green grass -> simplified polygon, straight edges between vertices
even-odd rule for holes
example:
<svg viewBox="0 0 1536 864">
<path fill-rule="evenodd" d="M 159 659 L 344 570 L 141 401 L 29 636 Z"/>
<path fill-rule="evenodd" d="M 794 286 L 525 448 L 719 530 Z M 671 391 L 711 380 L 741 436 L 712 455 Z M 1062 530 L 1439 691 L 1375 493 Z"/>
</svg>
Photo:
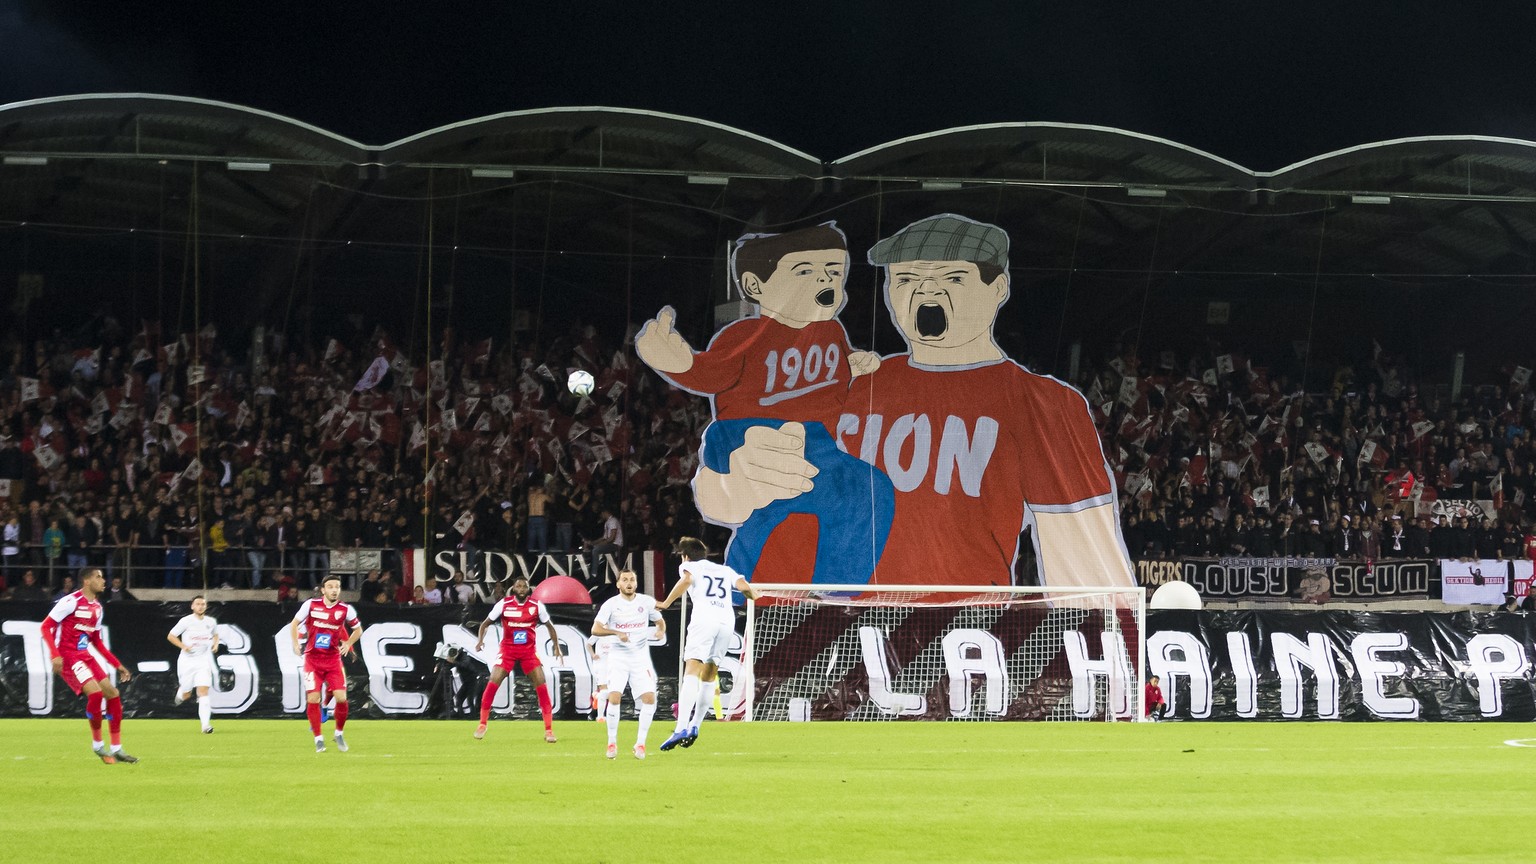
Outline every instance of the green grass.
<svg viewBox="0 0 1536 864">
<path fill-rule="evenodd" d="M 1505 739 L 1536 738 L 1536 726 L 1511 724 L 1189 723 L 1139 724 L 906 723 L 896 724 L 708 724 L 693 749 L 656 753 L 671 724 L 653 726 L 650 758 L 640 763 L 627 754 L 636 726 L 625 718 L 617 762 L 603 759 L 604 728 L 592 722 L 558 722 L 559 744 L 545 744 L 538 723 L 494 721 L 484 742 L 471 739 L 471 722 L 355 721 L 347 728 L 351 752 L 315 754 L 304 721 L 222 720 L 213 736 L 200 735 L 195 720 L 127 721 L 124 740 L 141 764 L 105 766 L 90 754 L 83 720 L 0 720 L 2 857 L 7 861 L 127 861 L 518 862 L 701 862 L 1202 861 L 1529 861 L 1536 857 L 1528 816 L 1536 787 L 1536 750 L 1505 745 Z"/>
</svg>

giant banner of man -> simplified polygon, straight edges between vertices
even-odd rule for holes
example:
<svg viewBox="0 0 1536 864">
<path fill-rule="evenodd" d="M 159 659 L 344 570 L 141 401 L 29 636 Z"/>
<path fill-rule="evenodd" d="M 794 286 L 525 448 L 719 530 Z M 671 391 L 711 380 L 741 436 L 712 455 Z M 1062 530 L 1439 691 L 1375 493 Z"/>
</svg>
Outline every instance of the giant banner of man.
<svg viewBox="0 0 1536 864">
<path fill-rule="evenodd" d="M 1064 382 L 1029 371 L 1006 355 L 994 339 L 995 318 L 1010 294 L 1008 236 L 1002 228 L 953 214 L 917 220 L 869 248 L 866 259 L 882 271 L 885 306 L 909 350 L 883 357 L 855 350 L 837 316 L 845 304 L 850 255 L 845 235 L 831 223 L 780 234 L 748 234 L 735 242 L 729 268 L 735 286 L 759 313 L 725 327 L 699 352 L 676 331 L 673 310 L 667 307 L 641 329 L 636 344 L 641 359 L 675 386 L 711 399 L 714 420 L 703 433 L 693 488 L 698 511 L 710 522 L 734 529 L 725 563 L 758 582 L 1011 585 L 1024 529 L 1032 539 L 1043 583 L 1058 586 L 1132 586 L 1135 580 L 1119 531 L 1115 485 L 1084 397 Z"/>
</svg>

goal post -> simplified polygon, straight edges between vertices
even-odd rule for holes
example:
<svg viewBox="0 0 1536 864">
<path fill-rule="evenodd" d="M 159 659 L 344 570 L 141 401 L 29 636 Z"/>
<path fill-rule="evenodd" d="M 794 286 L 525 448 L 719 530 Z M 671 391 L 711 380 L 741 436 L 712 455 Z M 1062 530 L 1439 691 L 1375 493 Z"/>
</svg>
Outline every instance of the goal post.
<svg viewBox="0 0 1536 864">
<path fill-rule="evenodd" d="M 1146 598 L 1145 588 L 1087 588 L 753 584 L 760 597 L 747 602 L 743 657 L 746 720 L 1131 720 L 1141 718 L 1144 689 Z"/>
</svg>

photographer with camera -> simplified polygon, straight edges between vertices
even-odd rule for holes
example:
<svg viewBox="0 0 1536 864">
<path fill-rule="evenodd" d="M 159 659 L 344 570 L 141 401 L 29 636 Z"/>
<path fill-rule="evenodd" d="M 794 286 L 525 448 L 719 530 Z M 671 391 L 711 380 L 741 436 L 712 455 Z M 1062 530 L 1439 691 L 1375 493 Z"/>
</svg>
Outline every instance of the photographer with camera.
<svg viewBox="0 0 1536 864">
<path fill-rule="evenodd" d="M 441 716 L 450 717 L 477 714 L 479 709 L 479 697 L 487 667 L 461 648 L 439 641 L 434 651 L 435 662 L 433 692 L 442 705 Z M 457 688 L 454 682 L 455 671 L 458 677 Z"/>
</svg>

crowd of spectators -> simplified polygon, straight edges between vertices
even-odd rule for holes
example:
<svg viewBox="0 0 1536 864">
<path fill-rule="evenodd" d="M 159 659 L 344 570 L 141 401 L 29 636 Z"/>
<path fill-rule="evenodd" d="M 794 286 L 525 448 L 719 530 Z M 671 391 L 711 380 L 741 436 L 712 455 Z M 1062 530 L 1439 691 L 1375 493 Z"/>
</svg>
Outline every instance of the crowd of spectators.
<svg viewBox="0 0 1536 864">
<path fill-rule="evenodd" d="M 166 333 L 150 321 L 134 332 L 107 318 L 89 338 L 11 339 L 0 376 L 0 587 L 12 599 L 56 595 L 80 566 L 102 566 L 115 589 L 231 587 L 275 590 L 280 598 L 313 588 L 338 549 L 384 549 L 378 572 L 348 580 L 366 602 L 437 603 L 471 593 L 466 580 L 404 579 L 401 551 L 423 545 L 464 550 L 473 569 L 479 551 L 569 554 L 577 576 L 598 573 L 602 555 L 665 547 L 679 534 L 703 534 L 718 546 L 724 536 L 698 519 L 689 487 L 708 404 L 667 386 L 635 360 L 626 336 L 579 324 L 537 343 L 461 339 L 448 330 L 410 351 L 384 330 L 297 346 L 274 334 L 228 342 L 211 326 L 194 333 Z M 1536 492 L 1536 447 L 1531 440 L 1533 398 L 1523 369 L 1506 383 L 1468 388 L 1457 400 L 1422 399 L 1409 370 L 1377 350 L 1367 362 L 1332 367 L 1332 385 L 1310 394 L 1260 361 L 1216 347 L 1196 355 L 1114 356 L 1075 381 L 1089 399 L 1120 491 L 1124 536 L 1133 559 L 1185 556 L 1426 557 L 1510 557 L 1527 555 L 1526 504 Z M 590 398 L 569 394 L 564 381 L 572 369 L 590 370 L 598 379 Z"/>
<path fill-rule="evenodd" d="M 1155 365 L 1118 357 L 1089 372 L 1082 384 L 1094 408 L 1106 454 L 1118 481 L 1124 537 L 1133 558 L 1201 557 L 1428 558 L 1527 558 L 1531 534 L 1528 506 L 1536 492 L 1536 448 L 1531 439 L 1533 400 L 1527 369 L 1506 370 L 1503 382 L 1466 387 L 1456 398 L 1423 397 L 1409 369 L 1376 347 L 1363 362 L 1328 365 L 1331 383 L 1306 393 L 1285 373 L 1275 373 L 1260 361 L 1218 348 L 1182 359 L 1163 351 Z"/>
<path fill-rule="evenodd" d="M 195 334 L 165 335 L 151 322 L 134 334 L 109 319 L 85 345 L 60 335 L 12 346 L 0 377 L 0 577 L 15 583 L 30 568 L 50 595 L 80 566 L 100 566 L 133 587 L 225 587 L 275 589 L 282 596 L 309 588 L 330 568 L 333 549 L 384 549 L 382 568 L 402 582 L 401 550 L 418 547 L 429 534 L 435 548 L 496 551 L 571 554 L 576 575 L 586 576 L 597 555 L 662 546 L 679 533 L 704 533 L 687 488 L 707 407 L 636 369 L 617 337 L 580 324 L 534 345 L 458 340 L 450 330 L 438 334 L 428 364 L 424 345 L 409 353 L 382 330 L 314 345 L 291 345 L 275 334 L 236 350 L 211 326 Z M 573 397 L 564 385 L 568 369 L 593 371 L 598 385 L 589 398 Z"/>
</svg>

